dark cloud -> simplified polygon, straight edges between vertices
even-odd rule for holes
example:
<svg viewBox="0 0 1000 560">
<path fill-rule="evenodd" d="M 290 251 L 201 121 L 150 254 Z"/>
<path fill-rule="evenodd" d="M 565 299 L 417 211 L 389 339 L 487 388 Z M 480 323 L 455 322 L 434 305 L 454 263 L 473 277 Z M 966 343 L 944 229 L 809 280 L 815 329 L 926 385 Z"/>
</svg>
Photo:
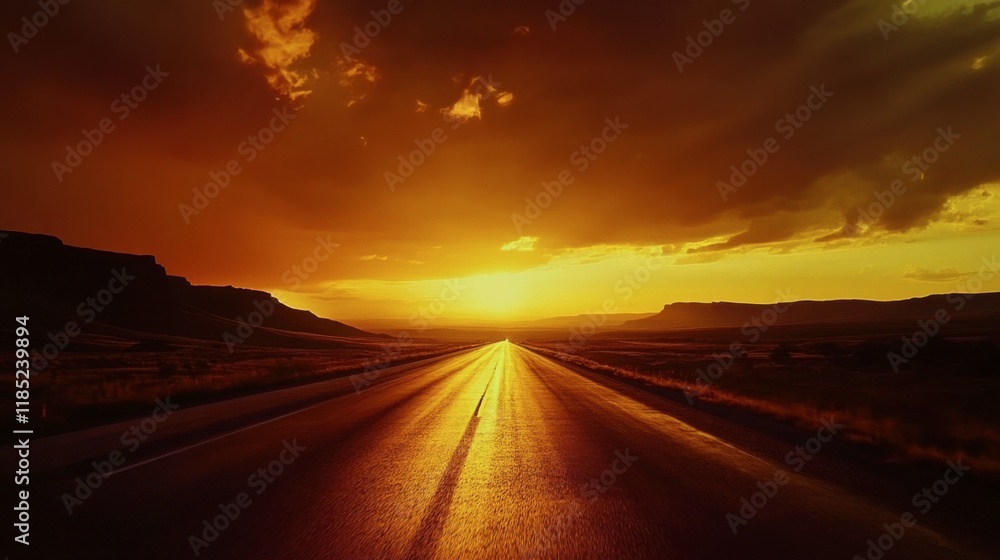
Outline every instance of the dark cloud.
<svg viewBox="0 0 1000 560">
<path fill-rule="evenodd" d="M 12 186 L 0 218 L 12 227 L 57 233 L 76 243 L 155 252 L 168 262 L 210 276 L 221 266 L 256 282 L 274 275 L 290 245 L 306 251 L 315 232 L 331 232 L 360 254 L 407 255 L 384 263 L 383 274 L 411 277 L 468 270 L 469 256 L 494 250 L 525 235 L 539 238 L 538 247 L 553 250 L 604 244 L 700 244 L 701 253 L 791 241 L 844 242 L 839 228 L 857 225 L 857 209 L 899 179 L 908 187 L 866 231 L 906 231 L 933 222 L 949 199 L 1000 177 L 994 144 L 1000 130 L 995 107 L 1000 79 L 1000 2 L 952 2 L 930 7 L 885 39 L 877 23 L 891 14 L 891 1 L 789 3 L 772 1 L 695 3 L 587 1 L 553 31 L 544 13 L 560 3 L 409 2 L 355 57 L 367 74 L 345 86 L 341 49 L 382 5 L 370 2 L 317 3 L 303 23 L 314 41 L 287 62 L 296 75 L 309 77 L 296 119 L 190 227 L 183 224 L 176 208 L 234 155 L 241 141 L 267 124 L 272 109 L 287 105 L 289 89 L 273 88 L 276 62 L 264 62 L 266 40 L 249 28 L 241 9 L 219 18 L 210 2 L 71 2 L 17 54 L 2 54 L 11 86 L 2 96 L 7 121 L 1 148 Z M 149 64 L 160 64 L 171 76 L 63 183 L 56 182 L 49 164 L 109 112 L 109 103 L 140 81 Z M 493 77 L 513 99 L 503 107 L 495 98 L 482 101 L 481 114 L 453 130 L 440 111 L 460 100 L 475 76 Z M 772 136 L 782 147 L 743 187 L 723 201 L 715 184 Z M 672 56 L 724 9 L 734 10 L 736 20 L 680 74 Z M 576 178 L 556 201 L 520 233 L 510 219 L 565 168 Z M 620 117 L 629 127 L 585 172 L 576 168 L 571 155 L 601 133 L 606 118 Z M 392 193 L 384 177 L 438 127 L 449 137 Z M 915 182 L 902 164 L 934 143 L 938 128 L 951 126 L 962 138 Z M 807 101 L 813 87 L 824 85 L 835 95 L 788 139 L 775 129 L 775 122 Z M 33 1 L 16 1 L 0 7 L 6 30 L 38 8 Z M 245 3 L 252 13 L 282 17 L 308 1 Z M 542 256 L 497 256 L 500 268 L 534 266 Z M 376 263 L 355 260 L 340 276 L 370 275 Z M 412 258 L 412 251 L 446 245 L 448 251 Z M 434 264 L 416 272 L 409 259 Z M 249 65 L 237 54 L 241 48 L 257 61 Z M 252 255 L 234 248 L 263 247 Z M 23 214 L 24 205 L 45 211 Z"/>
</svg>

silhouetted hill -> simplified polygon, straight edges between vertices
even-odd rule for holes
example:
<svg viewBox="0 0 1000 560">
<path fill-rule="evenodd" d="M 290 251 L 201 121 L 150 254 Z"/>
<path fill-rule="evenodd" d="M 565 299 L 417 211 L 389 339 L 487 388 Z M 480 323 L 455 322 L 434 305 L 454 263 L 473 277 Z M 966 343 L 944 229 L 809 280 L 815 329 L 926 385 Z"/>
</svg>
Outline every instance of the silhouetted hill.
<svg viewBox="0 0 1000 560">
<path fill-rule="evenodd" d="M 0 313 L 9 318 L 19 314 L 30 314 L 33 326 L 61 330 L 68 321 L 75 321 L 88 333 L 138 339 L 161 335 L 222 343 L 225 333 L 236 334 L 241 321 L 252 322 L 251 314 L 264 319 L 252 332 L 246 343 L 261 346 L 326 347 L 338 345 L 338 341 L 326 337 L 369 338 L 378 336 L 336 321 L 318 317 L 312 313 L 287 307 L 265 292 L 231 287 L 193 286 L 183 277 L 169 276 L 153 256 L 141 256 L 67 246 L 53 236 L 0 231 Z"/>
<path fill-rule="evenodd" d="M 932 319 L 939 310 L 943 309 L 953 318 L 968 320 L 994 320 L 1000 317 L 1000 294 L 996 293 L 973 294 L 972 300 L 958 294 L 944 294 L 890 302 L 860 300 L 800 301 L 776 305 L 721 302 L 705 303 L 677 303 L 665 305 L 660 313 L 651 317 L 624 323 L 623 328 L 630 329 L 659 330 L 685 328 L 739 327 L 754 320 L 775 325 L 797 325 L 868 323 L 908 323 Z"/>
<path fill-rule="evenodd" d="M 609 314 L 597 314 L 593 315 L 583 314 L 572 316 L 557 316 L 518 323 L 519 328 L 548 328 L 567 329 L 578 328 L 582 325 L 591 325 L 599 322 L 601 327 L 613 327 L 620 326 L 627 322 L 651 317 L 652 313 L 613 313 Z"/>
</svg>

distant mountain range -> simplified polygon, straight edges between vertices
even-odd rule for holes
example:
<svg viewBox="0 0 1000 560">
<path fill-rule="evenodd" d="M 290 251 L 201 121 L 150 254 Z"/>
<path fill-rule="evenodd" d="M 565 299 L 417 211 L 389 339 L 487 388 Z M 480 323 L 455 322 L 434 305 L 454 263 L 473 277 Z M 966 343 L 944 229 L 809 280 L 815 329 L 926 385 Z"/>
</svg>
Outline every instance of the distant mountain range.
<svg viewBox="0 0 1000 560">
<path fill-rule="evenodd" d="M 889 302 L 862 300 L 801 301 L 783 304 L 753 304 L 724 302 L 702 303 L 676 303 L 665 305 L 660 313 L 647 318 L 624 322 L 623 329 L 660 330 L 691 328 L 719 328 L 738 327 L 755 320 L 769 325 L 879 323 L 906 323 L 931 320 L 940 309 L 946 311 L 950 319 L 977 320 L 1000 319 L 1000 293 L 983 293 L 974 295 L 946 294 Z"/>
<path fill-rule="evenodd" d="M 515 332 L 529 330 L 561 329 L 566 330 L 594 324 L 596 315 L 581 314 L 573 316 L 559 316 L 519 321 L 505 320 L 495 320 L 465 317 L 443 317 L 435 321 L 428 332 L 436 335 L 440 331 L 467 332 L 479 331 L 493 335 L 499 332 Z M 387 331 L 412 328 L 414 326 L 406 319 L 368 319 L 356 318 L 349 321 L 363 328 Z M 654 316 L 654 312 L 644 313 L 624 313 L 600 314 L 598 320 L 602 327 L 618 327 L 627 321 Z"/>
<path fill-rule="evenodd" d="M 310 312 L 291 308 L 279 302 L 266 292 L 232 287 L 195 286 L 182 277 L 168 275 L 152 256 L 142 256 L 68 246 L 51 236 L 0 230 L 0 316 L 12 322 L 15 315 L 30 314 L 33 326 L 59 330 L 72 320 L 86 334 L 136 341 L 196 342 L 203 341 L 222 344 L 242 335 L 246 345 L 303 348 L 328 348 L 349 345 L 350 339 L 382 337 L 336 321 L 318 317 Z M 252 331 L 247 328 L 262 319 Z"/>
<path fill-rule="evenodd" d="M 168 275 L 152 256 L 127 254 L 68 246 L 54 236 L 0 230 L 0 320 L 10 320 L 17 315 L 30 314 L 33 327 L 59 331 L 72 321 L 81 328 L 82 336 L 73 341 L 77 347 L 96 336 L 118 341 L 119 345 L 156 342 L 171 344 L 224 344 L 236 337 L 247 346 L 302 348 L 339 348 L 389 338 L 283 305 L 266 292 L 225 286 L 195 286 L 182 277 Z M 950 318 L 1000 323 L 1000 293 L 987 293 L 968 296 L 953 294 L 886 302 L 861 300 L 801 301 L 778 305 L 721 302 L 667 304 L 659 314 L 620 314 L 604 317 L 598 326 L 588 316 L 560 317 L 482 328 L 484 338 L 522 334 L 529 330 L 573 329 L 588 323 L 604 331 L 614 329 L 651 331 L 702 328 L 738 328 L 754 320 L 770 325 L 838 325 L 872 323 L 912 323 L 933 318 L 939 310 L 945 310 Z M 439 325 L 426 336 L 469 336 L 469 327 Z M 256 319 L 263 319 L 251 331 Z"/>
</svg>

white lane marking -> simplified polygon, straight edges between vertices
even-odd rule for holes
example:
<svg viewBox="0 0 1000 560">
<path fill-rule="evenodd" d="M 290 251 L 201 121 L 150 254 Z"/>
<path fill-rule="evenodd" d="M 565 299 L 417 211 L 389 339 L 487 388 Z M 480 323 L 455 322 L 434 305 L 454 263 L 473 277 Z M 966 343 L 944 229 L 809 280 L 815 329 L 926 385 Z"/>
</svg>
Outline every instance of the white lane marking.
<svg viewBox="0 0 1000 560">
<path fill-rule="evenodd" d="M 507 352 L 507 347 L 506 344 L 503 348 L 503 352 L 498 358 L 497 362 L 480 399 L 475 410 L 474 415 L 477 418 L 482 416 L 482 405 L 493 379 L 496 375 L 497 368 L 502 370 L 500 371 L 505 371 Z"/>
<path fill-rule="evenodd" d="M 300 413 L 320 405 L 338 400 L 344 396 L 331 400 L 318 403 L 302 409 L 245 427 L 193 444 L 166 453 L 113 471 L 103 476 L 106 478 L 159 460 L 230 436 L 245 431 Z"/>
<path fill-rule="evenodd" d="M 638 394 L 654 398 L 658 396 L 654 393 L 647 392 L 612 377 L 591 371 L 582 366 L 576 366 L 584 371 L 609 383 L 605 384 L 591 379 L 572 368 L 557 362 L 551 357 L 521 346 L 533 358 L 548 366 L 550 370 L 562 370 L 585 380 L 599 390 L 609 393 L 607 397 L 598 400 L 608 405 L 616 407 L 626 415 L 630 415 L 661 433 L 671 436 L 664 426 L 653 420 L 654 417 L 663 416 L 686 428 L 687 432 L 728 448 L 750 458 L 768 465 L 772 464 L 768 459 L 755 455 L 712 434 L 699 429 L 664 410 L 660 410 L 631 395 Z M 692 409 L 711 418 L 721 418 L 708 412 Z M 744 429 L 758 435 L 763 434 L 751 428 L 737 424 Z M 669 402 L 672 400 L 659 396 Z M 621 390 L 612 386 L 620 386 Z"/>
<path fill-rule="evenodd" d="M 316 407 L 329 404 L 347 398 L 356 396 L 356 394 L 346 394 L 311 405 L 307 407 L 220 435 L 166 453 L 152 458 L 141 461 L 113 471 L 103 476 L 105 478 L 145 465 L 182 452 L 252 429 L 304 412 Z M 402 373 L 399 378 L 378 385 L 373 389 L 388 387 L 400 382 L 409 378 L 408 374 L 422 368 L 415 368 Z"/>
</svg>

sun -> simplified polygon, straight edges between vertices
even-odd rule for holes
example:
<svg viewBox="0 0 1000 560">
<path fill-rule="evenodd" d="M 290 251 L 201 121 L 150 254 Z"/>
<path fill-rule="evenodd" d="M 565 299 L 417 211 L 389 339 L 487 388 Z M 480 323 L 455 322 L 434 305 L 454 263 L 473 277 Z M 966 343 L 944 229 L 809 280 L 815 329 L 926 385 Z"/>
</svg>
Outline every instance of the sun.
<svg viewBox="0 0 1000 560">
<path fill-rule="evenodd" d="M 490 318 L 498 319 L 513 318 L 524 314 L 526 303 L 530 298 L 530 284 L 526 274 L 520 273 L 498 273 L 473 276 L 467 279 L 469 287 L 468 293 L 471 305 Z"/>
</svg>

